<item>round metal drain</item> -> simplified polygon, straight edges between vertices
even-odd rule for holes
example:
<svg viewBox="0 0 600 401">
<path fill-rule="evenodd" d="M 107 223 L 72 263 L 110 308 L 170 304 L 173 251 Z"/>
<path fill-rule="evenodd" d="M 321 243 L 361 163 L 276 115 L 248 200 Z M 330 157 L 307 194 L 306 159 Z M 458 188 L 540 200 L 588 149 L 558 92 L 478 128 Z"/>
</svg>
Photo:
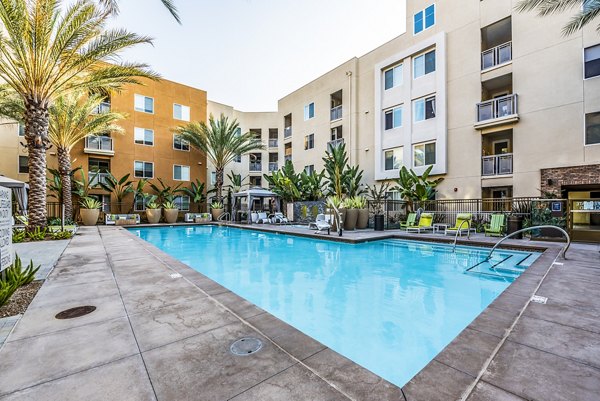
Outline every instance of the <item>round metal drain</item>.
<svg viewBox="0 0 600 401">
<path fill-rule="evenodd" d="M 242 338 L 234 342 L 230 347 L 230 351 L 235 355 L 241 356 L 245 356 L 250 355 L 259 351 L 263 347 L 262 341 L 256 338 L 246 337 L 247 338 Z"/>
<path fill-rule="evenodd" d="M 70 319 L 80 317 L 91 313 L 96 310 L 96 306 L 80 306 L 72 308 L 60 312 L 54 317 L 57 319 Z"/>
</svg>

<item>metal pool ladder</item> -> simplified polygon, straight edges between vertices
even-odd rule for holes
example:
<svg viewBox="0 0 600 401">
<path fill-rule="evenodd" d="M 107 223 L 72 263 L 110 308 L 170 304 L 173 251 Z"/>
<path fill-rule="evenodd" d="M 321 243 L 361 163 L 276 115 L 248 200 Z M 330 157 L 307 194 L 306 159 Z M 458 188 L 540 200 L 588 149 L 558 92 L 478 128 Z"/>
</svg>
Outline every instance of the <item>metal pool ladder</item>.
<svg viewBox="0 0 600 401">
<path fill-rule="evenodd" d="M 568 233 L 563 229 L 559 227 L 550 225 L 540 225 L 538 226 L 528 227 L 514 232 L 504 237 L 497 242 L 492 248 L 485 260 L 489 260 L 496 249 L 501 243 L 510 238 L 516 235 L 524 232 L 542 228 L 555 229 L 563 233 L 567 240 L 567 244 L 558 256 L 562 255 L 563 259 L 566 259 L 566 253 L 569 248 L 571 243 L 571 239 Z"/>
<path fill-rule="evenodd" d="M 470 239 L 470 221 L 468 220 L 463 220 L 459 226 L 455 235 L 455 237 L 452 251 L 454 254 L 457 243 L 458 236 L 462 227 L 464 223 L 468 223 L 467 239 L 471 240 Z"/>
<path fill-rule="evenodd" d="M 228 212 L 225 213 L 220 216 L 219 215 L 218 221 L 231 221 L 229 220 L 225 220 L 226 217 L 230 217 L 232 215 Z"/>
</svg>

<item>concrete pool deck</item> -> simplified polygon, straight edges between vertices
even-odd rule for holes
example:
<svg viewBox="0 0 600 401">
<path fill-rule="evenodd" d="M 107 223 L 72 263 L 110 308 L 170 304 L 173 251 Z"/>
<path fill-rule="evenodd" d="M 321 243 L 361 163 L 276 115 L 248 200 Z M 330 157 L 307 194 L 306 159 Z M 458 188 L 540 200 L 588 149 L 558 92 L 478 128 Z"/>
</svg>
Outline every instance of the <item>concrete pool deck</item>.
<svg viewBox="0 0 600 401">
<path fill-rule="evenodd" d="M 509 245 L 522 244 L 548 248 L 543 255 L 402 390 L 331 350 L 119 227 L 86 227 L 75 236 L 25 314 L 0 350 L 0 400 L 121 400 L 349 400 L 524 400 L 597 400 L 600 393 L 600 297 L 600 246 L 574 244 L 564 260 L 554 263 L 562 244 L 510 241 Z M 228 349 L 233 340 L 249 336 L 262 339 L 264 349 L 250 356 L 233 356 Z M 95 305 L 98 309 L 89 315 L 69 320 L 54 319 L 57 312 L 79 305 Z M 548 298 L 546 305 L 529 302 L 534 293 Z M 375 239 L 373 235 L 347 232 L 344 236 L 359 235 Z M 479 237 L 469 243 L 490 241 Z M 422 240 L 432 236 L 409 236 Z"/>
</svg>

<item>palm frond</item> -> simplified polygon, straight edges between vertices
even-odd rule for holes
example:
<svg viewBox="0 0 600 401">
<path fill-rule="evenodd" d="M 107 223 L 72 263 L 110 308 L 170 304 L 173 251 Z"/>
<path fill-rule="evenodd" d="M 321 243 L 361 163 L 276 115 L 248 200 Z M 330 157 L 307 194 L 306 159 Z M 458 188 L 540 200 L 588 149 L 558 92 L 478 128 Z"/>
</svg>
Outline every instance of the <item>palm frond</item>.
<svg viewBox="0 0 600 401">
<path fill-rule="evenodd" d="M 514 8 L 519 12 L 536 11 L 539 16 L 547 16 L 568 11 L 569 10 L 577 9 L 578 11 L 562 29 L 563 36 L 568 36 L 580 30 L 585 26 L 590 23 L 600 15 L 600 0 L 521 0 Z M 597 31 L 600 32 L 600 23 L 597 28 Z"/>
</svg>

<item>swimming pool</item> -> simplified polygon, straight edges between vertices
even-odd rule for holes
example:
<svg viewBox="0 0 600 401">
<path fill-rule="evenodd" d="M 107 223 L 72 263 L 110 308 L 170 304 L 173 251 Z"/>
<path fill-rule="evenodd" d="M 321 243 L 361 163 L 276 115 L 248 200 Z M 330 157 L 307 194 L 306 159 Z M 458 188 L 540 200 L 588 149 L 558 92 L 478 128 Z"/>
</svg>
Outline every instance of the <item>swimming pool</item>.
<svg viewBox="0 0 600 401">
<path fill-rule="evenodd" d="M 130 229 L 138 236 L 339 353 L 401 387 L 429 362 L 506 288 L 514 278 L 540 255 L 534 253 L 498 250 L 490 261 L 483 262 L 490 249 L 458 246 L 454 254 L 450 246 L 416 241 L 386 240 L 352 244 L 218 226 L 182 226 L 178 227 Z"/>
</svg>

